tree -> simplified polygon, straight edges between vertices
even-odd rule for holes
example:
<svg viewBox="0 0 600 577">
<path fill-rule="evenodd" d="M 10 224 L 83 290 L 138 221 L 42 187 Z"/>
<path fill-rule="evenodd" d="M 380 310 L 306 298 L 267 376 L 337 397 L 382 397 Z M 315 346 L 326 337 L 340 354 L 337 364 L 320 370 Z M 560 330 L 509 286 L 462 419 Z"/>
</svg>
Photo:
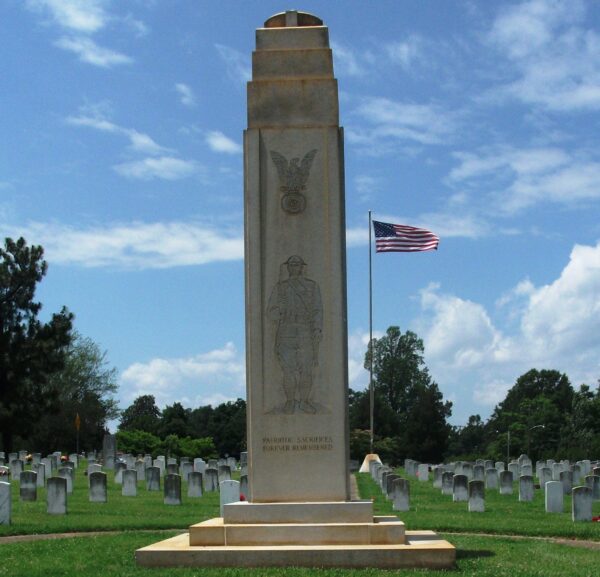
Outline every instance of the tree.
<svg viewBox="0 0 600 577">
<path fill-rule="evenodd" d="M 154 395 L 143 395 L 136 398 L 133 403 L 122 412 L 119 426 L 119 430 L 124 431 L 131 431 L 138 430 L 157 435 L 159 430 L 161 417 L 161 410 L 157 407 Z"/>
<path fill-rule="evenodd" d="M 19 238 L 16 242 L 7 237 L 4 248 L 0 248 L 0 430 L 5 451 L 12 450 L 14 436 L 32 427 L 43 413 L 55 407 L 59 392 L 50 380 L 51 376 L 62 369 L 72 337 L 71 333 L 73 316 L 66 308 L 52 315 L 50 321 L 45 323 L 37 319 L 42 305 L 34 300 L 36 287 L 47 272 L 47 263 L 43 259 L 43 248 L 39 246 L 28 247 L 25 239 Z"/>
<path fill-rule="evenodd" d="M 162 418 L 159 429 L 161 438 L 165 438 L 171 435 L 183 438 L 189 435 L 188 421 L 191 410 L 183 407 L 181 403 L 177 402 L 170 406 L 166 406 L 162 413 Z"/>
<path fill-rule="evenodd" d="M 413 332 L 407 331 L 403 334 L 397 326 L 388 327 L 387 334 L 379 339 L 373 339 L 365 358 L 365 368 L 369 368 L 372 357 L 373 363 L 373 374 L 376 400 L 375 407 L 376 413 L 378 402 L 388 406 L 384 410 L 387 415 L 383 422 L 375 421 L 375 432 L 379 435 L 383 430 L 388 438 L 395 437 L 398 450 L 397 459 L 410 457 L 429 462 L 441 461 L 446 449 L 450 428 L 446 420 L 451 414 L 452 403 L 443 401 L 443 396 L 437 385 L 431 378 L 424 361 L 424 348 L 422 340 Z"/>
<path fill-rule="evenodd" d="M 64 367 L 49 377 L 50 386 L 59 393 L 53 410 L 41 415 L 28 440 L 31 447 L 43 452 L 59 449 L 66 451 L 74 451 L 77 446 L 77 437 L 75 423 L 78 414 L 80 419 L 79 448 L 85 450 L 91 450 L 101 445 L 107 422 L 118 416 L 117 402 L 112 396 L 118 389 L 116 381 L 116 369 L 109 367 L 106 355 L 93 340 L 74 332 L 72 341 L 66 351 Z"/>
<path fill-rule="evenodd" d="M 212 424 L 213 423 L 211 435 L 214 440 L 215 445 L 220 455 L 239 455 L 240 452 L 245 451 L 246 445 L 246 402 L 242 399 L 238 399 L 234 402 L 230 401 L 219 405 L 214 409 Z"/>
<path fill-rule="evenodd" d="M 561 431 L 561 445 L 558 450 L 570 459 L 574 460 L 587 458 L 591 455 L 600 455 L 600 384 L 599 382 L 595 392 L 586 384 L 581 385 L 578 391 L 574 392 L 571 411 Z"/>
<path fill-rule="evenodd" d="M 542 370 L 532 369 L 519 377 L 502 402 L 496 406 L 486 426 L 490 440 L 487 453 L 495 458 L 506 458 L 506 453 L 508 432 L 510 432 L 510 452 L 513 457 L 530 450 L 532 456 L 555 456 L 561 442 L 561 431 L 564 427 L 566 418 L 572 411 L 574 392 L 567 375 L 555 370 Z"/>
<path fill-rule="evenodd" d="M 479 414 L 471 415 L 468 419 L 467 425 L 463 427 L 452 427 L 447 455 L 453 458 L 458 458 L 462 460 L 475 460 L 482 457 L 486 447 L 485 440 L 486 427 Z"/>
</svg>

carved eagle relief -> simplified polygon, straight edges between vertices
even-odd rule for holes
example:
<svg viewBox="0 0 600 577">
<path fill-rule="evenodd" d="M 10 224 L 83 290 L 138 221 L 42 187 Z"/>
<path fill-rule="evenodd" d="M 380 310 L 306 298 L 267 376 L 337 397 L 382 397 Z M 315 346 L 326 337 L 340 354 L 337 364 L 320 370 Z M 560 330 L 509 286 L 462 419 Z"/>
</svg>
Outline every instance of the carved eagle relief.
<svg viewBox="0 0 600 577">
<path fill-rule="evenodd" d="M 299 157 L 292 158 L 289 162 L 282 154 L 272 150 L 270 152 L 271 157 L 277 169 L 280 182 L 280 190 L 284 193 L 297 193 L 304 190 L 307 182 L 312 164 L 318 149 L 313 149 L 306 153 L 299 165 Z"/>
</svg>

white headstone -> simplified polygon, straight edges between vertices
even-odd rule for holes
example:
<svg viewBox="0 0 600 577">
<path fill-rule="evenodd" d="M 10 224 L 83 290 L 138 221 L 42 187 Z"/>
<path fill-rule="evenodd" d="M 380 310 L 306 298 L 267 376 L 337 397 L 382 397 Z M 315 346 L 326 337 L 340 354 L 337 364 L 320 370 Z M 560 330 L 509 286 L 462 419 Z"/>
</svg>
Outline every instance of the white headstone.
<svg viewBox="0 0 600 577">
<path fill-rule="evenodd" d="M 107 502 L 107 474 L 100 471 L 93 471 L 89 476 L 89 502 L 98 502 L 103 503 Z"/>
<path fill-rule="evenodd" d="M 177 474 L 167 474 L 164 479 L 164 504 L 169 505 L 181 505 L 181 476 Z"/>
<path fill-rule="evenodd" d="M 161 468 L 153 466 L 147 468 L 145 472 L 146 488 L 147 491 L 160 491 Z"/>
<path fill-rule="evenodd" d="M 11 525 L 11 488 L 10 483 L 8 483 L 0 480 L 0 525 Z"/>
<path fill-rule="evenodd" d="M 32 470 L 38 474 L 36 478 L 38 487 L 45 487 L 46 475 L 46 467 L 42 462 L 32 465 Z"/>
<path fill-rule="evenodd" d="M 563 486 L 560 481 L 549 481 L 545 483 L 545 511 L 548 513 L 564 513 L 564 497 Z"/>
<path fill-rule="evenodd" d="M 519 502 L 526 502 L 533 501 L 534 495 L 534 482 L 533 477 L 529 475 L 524 477 L 523 475 L 519 477 Z"/>
<path fill-rule="evenodd" d="M 593 505 L 592 492 L 590 488 L 586 486 L 579 486 L 572 489 L 572 519 L 574 522 L 581 521 L 592 521 L 592 511 Z"/>
<path fill-rule="evenodd" d="M 464 502 L 468 501 L 468 479 L 466 475 L 453 475 L 453 501 L 458 502 Z"/>
<path fill-rule="evenodd" d="M 203 478 L 202 473 L 191 471 L 187 477 L 187 496 L 193 498 L 202 497 L 202 482 Z"/>
<path fill-rule="evenodd" d="M 122 496 L 128 496 L 133 497 L 137 496 L 137 473 L 135 469 L 125 469 L 122 474 Z"/>
<path fill-rule="evenodd" d="M 67 514 L 67 479 L 63 477 L 50 477 L 47 482 L 47 514 Z"/>
<path fill-rule="evenodd" d="M 401 478 L 394 479 L 393 488 L 393 511 L 410 511 L 410 485 L 408 480 Z"/>
<path fill-rule="evenodd" d="M 33 471 L 23 471 L 20 475 L 20 501 L 37 501 L 37 473 Z"/>
<path fill-rule="evenodd" d="M 226 480 L 219 483 L 220 495 L 220 515 L 223 516 L 223 506 L 229 503 L 238 502 L 240 499 L 240 482 L 233 480 Z"/>
<path fill-rule="evenodd" d="M 485 496 L 484 481 L 473 480 L 468 482 L 468 512 L 485 512 Z"/>
</svg>

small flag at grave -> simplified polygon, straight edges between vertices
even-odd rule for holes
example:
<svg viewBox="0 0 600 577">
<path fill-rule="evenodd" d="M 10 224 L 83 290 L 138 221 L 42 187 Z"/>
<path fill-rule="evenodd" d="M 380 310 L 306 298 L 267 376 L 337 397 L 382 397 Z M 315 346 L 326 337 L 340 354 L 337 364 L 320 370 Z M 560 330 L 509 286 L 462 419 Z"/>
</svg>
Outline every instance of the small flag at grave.
<svg viewBox="0 0 600 577">
<path fill-rule="evenodd" d="M 439 242 L 439 237 L 429 230 L 406 225 L 395 224 L 373 221 L 375 236 L 376 252 L 412 252 L 433 250 L 437 250 Z"/>
</svg>

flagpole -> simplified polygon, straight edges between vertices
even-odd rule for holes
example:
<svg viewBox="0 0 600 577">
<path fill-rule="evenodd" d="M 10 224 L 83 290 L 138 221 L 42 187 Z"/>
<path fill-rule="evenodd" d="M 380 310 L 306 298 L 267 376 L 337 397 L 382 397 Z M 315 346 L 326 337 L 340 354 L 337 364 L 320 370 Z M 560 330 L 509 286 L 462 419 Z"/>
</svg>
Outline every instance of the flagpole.
<svg viewBox="0 0 600 577">
<path fill-rule="evenodd" d="M 374 397 L 373 374 L 373 349 L 372 345 L 373 337 L 373 313 L 372 290 L 372 212 L 370 209 L 368 213 L 369 217 L 369 350 L 370 354 L 369 373 L 370 423 L 370 453 L 374 454 Z"/>
</svg>

